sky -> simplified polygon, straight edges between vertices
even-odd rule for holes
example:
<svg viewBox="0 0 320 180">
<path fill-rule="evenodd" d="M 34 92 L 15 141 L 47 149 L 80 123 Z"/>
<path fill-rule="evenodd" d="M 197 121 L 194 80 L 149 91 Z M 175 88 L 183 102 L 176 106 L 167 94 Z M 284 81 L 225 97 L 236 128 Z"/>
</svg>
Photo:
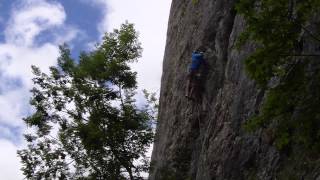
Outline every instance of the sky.
<svg viewBox="0 0 320 180">
<path fill-rule="evenodd" d="M 142 56 L 137 63 L 132 65 L 132 68 L 138 72 L 138 85 L 153 92 L 159 92 L 162 67 L 162 62 L 165 45 L 167 25 L 171 0 L 0 0 L 0 105 L 1 109 L 0 114 L 0 179 L 13 180 L 24 179 L 20 170 L 21 166 L 16 153 L 17 150 L 23 148 L 26 144 L 21 136 L 27 130 L 22 119 L 32 113 L 32 109 L 28 103 L 30 98 L 29 90 L 32 88 L 32 80 L 31 65 L 35 65 L 45 72 L 48 72 L 48 67 L 56 65 L 59 54 L 58 45 L 66 43 L 70 46 L 72 53 L 72 57 L 77 58 L 79 53 L 84 50 L 88 51 L 97 43 L 98 43 L 105 32 L 109 32 L 118 27 L 127 20 L 131 23 L 134 23 L 144 50 Z"/>
</svg>

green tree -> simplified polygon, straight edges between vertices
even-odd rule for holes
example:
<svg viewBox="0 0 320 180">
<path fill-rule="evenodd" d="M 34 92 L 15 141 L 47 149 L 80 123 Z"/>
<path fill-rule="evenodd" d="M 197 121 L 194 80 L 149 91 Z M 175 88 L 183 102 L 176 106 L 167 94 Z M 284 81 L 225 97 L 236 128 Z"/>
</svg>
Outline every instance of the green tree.
<svg viewBox="0 0 320 180">
<path fill-rule="evenodd" d="M 239 0 L 236 9 L 244 18 L 246 22 L 246 30 L 240 35 L 238 43 L 239 48 L 247 42 L 255 42 L 256 48 L 245 61 L 245 67 L 248 74 L 251 78 L 255 80 L 262 90 L 266 92 L 266 97 L 260 112 L 253 116 L 248 122 L 246 126 L 249 130 L 254 130 L 261 127 L 266 128 L 271 126 L 272 131 L 275 138 L 275 145 L 280 149 L 287 148 L 292 145 L 296 145 L 315 152 L 320 151 L 320 112 L 318 108 L 320 104 L 320 69 L 319 56 L 306 48 L 304 43 L 307 42 L 311 45 L 319 45 L 320 39 L 316 36 L 317 32 L 313 32 L 309 29 L 318 29 L 319 27 L 314 20 L 315 15 L 319 14 L 320 4 L 320 0 L 307 0 L 303 1 L 289 0 Z"/>
<path fill-rule="evenodd" d="M 33 95 L 30 102 L 36 111 L 24 120 L 27 125 L 35 128 L 35 132 L 24 136 L 28 143 L 27 149 L 17 151 L 23 164 L 22 171 L 26 178 L 31 179 L 125 179 L 141 179 L 140 173 L 148 170 L 149 164 L 145 156 L 146 151 L 153 139 L 152 121 L 156 116 L 150 105 L 140 108 L 136 106 L 134 97 L 137 86 L 136 79 L 136 73 L 131 70 L 128 63 L 137 61 L 141 54 L 141 47 L 135 30 L 132 24 L 124 23 L 119 30 L 115 30 L 111 33 L 106 33 L 101 44 L 97 45 L 96 49 L 88 53 L 82 53 L 77 64 L 70 56 L 70 51 L 66 45 L 60 47 L 61 54 L 58 60 L 58 67 L 50 67 L 50 74 L 45 74 L 33 65 L 32 69 L 35 76 L 33 80 L 35 86 L 31 91 Z M 157 101 L 152 98 L 152 102 Z"/>
</svg>

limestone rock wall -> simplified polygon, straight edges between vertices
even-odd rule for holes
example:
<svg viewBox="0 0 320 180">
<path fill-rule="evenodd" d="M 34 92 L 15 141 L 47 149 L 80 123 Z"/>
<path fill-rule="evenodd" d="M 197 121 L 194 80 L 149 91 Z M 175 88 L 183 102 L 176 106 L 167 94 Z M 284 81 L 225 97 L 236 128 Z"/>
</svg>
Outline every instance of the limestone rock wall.
<svg viewBox="0 0 320 180">
<path fill-rule="evenodd" d="M 186 0 L 172 0 L 163 69 L 160 100 L 159 119 L 157 126 L 154 148 L 152 155 L 151 169 L 149 179 L 153 180 L 168 179 L 195 180 L 222 180 L 275 179 L 276 172 L 279 167 L 280 156 L 276 149 L 268 143 L 268 136 L 262 132 L 252 135 L 245 133 L 241 127 L 244 121 L 253 113 L 258 110 L 265 93 L 258 90 L 254 83 L 245 75 L 243 61 L 253 49 L 253 45 L 246 45 L 240 52 L 234 48 L 236 39 L 244 27 L 244 20 L 234 11 L 235 0 L 200 0 L 196 1 Z M 201 101 L 197 102 L 188 101 L 185 97 L 186 78 L 192 50 L 200 46 L 206 46 L 206 54 L 207 66 Z M 310 175 L 310 179 L 315 177 Z"/>
</svg>

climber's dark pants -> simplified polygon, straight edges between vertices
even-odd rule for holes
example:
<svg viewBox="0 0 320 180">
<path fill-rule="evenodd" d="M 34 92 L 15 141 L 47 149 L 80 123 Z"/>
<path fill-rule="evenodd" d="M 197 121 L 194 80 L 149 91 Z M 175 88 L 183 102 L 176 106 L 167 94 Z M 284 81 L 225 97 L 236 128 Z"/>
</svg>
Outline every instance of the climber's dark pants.
<svg viewBox="0 0 320 180">
<path fill-rule="evenodd" d="M 199 74 L 198 70 L 192 70 L 188 73 L 187 77 L 187 81 L 186 92 L 185 96 L 188 98 L 192 99 L 197 98 L 198 94 L 199 86 Z"/>
</svg>

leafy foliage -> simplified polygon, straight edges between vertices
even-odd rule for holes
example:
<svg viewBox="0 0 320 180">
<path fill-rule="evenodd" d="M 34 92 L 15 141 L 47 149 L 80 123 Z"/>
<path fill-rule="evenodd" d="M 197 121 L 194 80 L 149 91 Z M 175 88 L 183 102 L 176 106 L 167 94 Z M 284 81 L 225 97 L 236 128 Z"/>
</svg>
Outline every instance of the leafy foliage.
<svg viewBox="0 0 320 180">
<path fill-rule="evenodd" d="M 113 32 L 105 34 L 102 44 L 98 45 L 94 51 L 81 54 L 79 64 L 70 57 L 70 51 L 66 45 L 60 47 L 61 54 L 58 60 L 58 67 L 50 67 L 50 74 L 45 74 L 36 67 L 32 67 L 35 77 L 33 81 L 35 86 L 31 91 L 33 96 L 30 102 L 35 108 L 35 113 L 24 119 L 27 125 L 36 127 L 35 132 L 24 136 L 28 143 L 28 148 L 18 151 L 23 164 L 22 170 L 26 178 L 41 179 L 140 179 L 140 173 L 148 170 L 148 162 L 145 156 L 146 151 L 153 139 L 152 122 L 155 118 L 155 112 L 150 105 L 140 108 L 135 105 L 136 73 L 131 70 L 128 63 L 135 62 L 141 54 L 141 47 L 138 41 L 136 32 L 132 24 L 127 23 L 122 25 L 120 29 Z"/>
<path fill-rule="evenodd" d="M 192 0 L 192 4 L 194 5 L 198 4 L 199 0 Z"/>
<path fill-rule="evenodd" d="M 320 118 L 320 112 L 318 108 L 320 104 L 320 84 L 319 80 L 320 76 L 320 65 L 317 61 L 317 56 L 310 54 L 304 54 L 303 44 L 306 37 L 313 43 L 319 43 L 319 40 L 314 33 L 307 29 L 313 15 L 319 12 L 320 6 L 320 0 L 309 0 L 303 1 L 289 0 L 240 0 L 236 8 L 239 13 L 243 15 L 247 25 L 245 30 L 240 36 L 238 40 L 238 49 L 249 41 L 256 43 L 256 49 L 245 61 L 245 67 L 249 76 L 257 82 L 259 86 L 267 92 L 266 99 L 263 104 L 261 112 L 257 114 L 248 121 L 246 128 L 250 130 L 255 130 L 258 128 L 272 126 L 275 138 L 275 144 L 279 149 L 283 149 L 292 145 L 297 145 L 313 151 L 320 150 Z"/>
</svg>

